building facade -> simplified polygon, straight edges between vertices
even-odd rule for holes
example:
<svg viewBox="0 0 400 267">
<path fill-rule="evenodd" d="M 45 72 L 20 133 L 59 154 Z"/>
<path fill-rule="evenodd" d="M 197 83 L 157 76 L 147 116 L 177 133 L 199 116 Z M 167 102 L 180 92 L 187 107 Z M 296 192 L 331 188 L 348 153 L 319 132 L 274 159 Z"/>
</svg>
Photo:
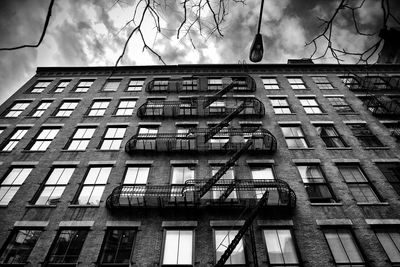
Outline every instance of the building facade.
<svg viewBox="0 0 400 267">
<path fill-rule="evenodd" d="M 198 65 L 60 68 L 37 68 L 37 74 L 0 107 L 0 266 L 310 266 L 400 266 L 400 123 L 400 65 L 375 65 L 371 66 L 304 64 L 237 65 Z"/>
</svg>

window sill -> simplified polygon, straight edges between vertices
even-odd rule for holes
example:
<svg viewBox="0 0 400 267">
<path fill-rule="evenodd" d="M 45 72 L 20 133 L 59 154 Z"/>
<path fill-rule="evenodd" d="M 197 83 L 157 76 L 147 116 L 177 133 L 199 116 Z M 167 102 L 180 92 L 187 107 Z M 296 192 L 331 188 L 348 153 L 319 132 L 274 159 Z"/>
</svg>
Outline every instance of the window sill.
<svg viewBox="0 0 400 267">
<path fill-rule="evenodd" d="M 11 153 L 13 150 L 9 151 L 0 151 L 0 153 Z"/>
<path fill-rule="evenodd" d="M 310 203 L 311 206 L 343 206 L 343 203 L 339 202 L 337 203 Z"/>
<path fill-rule="evenodd" d="M 373 203 L 365 202 L 357 202 L 357 205 L 362 206 L 389 206 L 389 203 L 387 202 L 377 202 Z"/>
<path fill-rule="evenodd" d="M 287 148 L 290 150 L 312 150 L 316 149 L 312 147 L 310 148 Z"/>
<path fill-rule="evenodd" d="M 362 147 L 366 150 L 388 150 L 391 148 L 387 147 Z"/>
<path fill-rule="evenodd" d="M 7 208 L 8 206 L 8 204 L 0 204 L 0 208 Z"/>
<path fill-rule="evenodd" d="M 103 149 L 99 149 L 95 151 L 100 152 L 118 152 L 121 150 L 119 149 L 115 150 L 117 149 L 109 150 Z"/>
<path fill-rule="evenodd" d="M 70 116 L 50 116 L 47 118 L 70 118 Z"/>
<path fill-rule="evenodd" d="M 81 117 L 86 118 L 100 118 L 104 117 L 104 115 L 100 116 L 101 115 L 97 116 L 92 116 L 84 115 Z"/>
<path fill-rule="evenodd" d="M 338 115 L 359 115 L 361 114 L 354 112 L 349 113 L 351 112 L 347 113 L 338 113 Z"/>
<path fill-rule="evenodd" d="M 325 113 L 306 113 L 306 115 L 328 115 L 330 114 L 323 112 Z"/>
<path fill-rule="evenodd" d="M 295 115 L 298 113 L 277 113 L 279 114 L 275 113 L 273 114 L 278 115 Z"/>
<path fill-rule="evenodd" d="M 75 204 L 71 204 L 67 207 L 72 208 L 98 208 L 101 206 L 99 205 L 83 205 Z"/>
<path fill-rule="evenodd" d="M 352 150 L 352 148 L 350 147 L 326 147 L 326 150 Z"/>
<path fill-rule="evenodd" d="M 111 117 L 131 117 L 134 115 L 132 114 L 130 115 L 111 115 Z"/>
<path fill-rule="evenodd" d="M 39 150 L 41 151 L 37 150 L 21 150 L 22 153 L 43 153 L 47 151 L 45 150 Z"/>
<path fill-rule="evenodd" d="M 70 150 L 63 149 L 59 151 L 63 152 L 84 152 L 87 150 L 71 150 Z"/>
<path fill-rule="evenodd" d="M 26 205 L 26 208 L 57 208 L 57 205 L 35 205 L 30 204 Z"/>
</svg>

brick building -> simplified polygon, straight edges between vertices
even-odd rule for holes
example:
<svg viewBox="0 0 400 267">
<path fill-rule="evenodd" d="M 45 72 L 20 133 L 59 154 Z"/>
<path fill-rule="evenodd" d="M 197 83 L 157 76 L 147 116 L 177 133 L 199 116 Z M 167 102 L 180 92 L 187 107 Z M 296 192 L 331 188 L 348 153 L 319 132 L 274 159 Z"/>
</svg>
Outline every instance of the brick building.
<svg viewBox="0 0 400 267">
<path fill-rule="evenodd" d="M 0 107 L 0 266 L 213 266 L 217 263 L 236 266 L 400 266 L 400 153 L 398 139 L 400 135 L 400 65 L 378 65 L 370 66 L 305 64 L 254 65 L 200 65 L 60 68 L 37 68 L 37 74 Z"/>
</svg>

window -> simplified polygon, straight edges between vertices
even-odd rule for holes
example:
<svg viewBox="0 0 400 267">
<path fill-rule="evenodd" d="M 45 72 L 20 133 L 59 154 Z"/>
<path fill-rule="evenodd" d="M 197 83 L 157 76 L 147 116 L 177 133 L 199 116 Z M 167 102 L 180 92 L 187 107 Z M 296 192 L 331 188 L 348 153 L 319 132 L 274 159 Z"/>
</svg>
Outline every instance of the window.
<svg viewBox="0 0 400 267">
<path fill-rule="evenodd" d="M 54 114 L 54 116 L 59 117 L 69 117 L 77 106 L 79 102 L 80 101 L 63 101 Z"/>
<path fill-rule="evenodd" d="M 373 76 L 371 77 L 365 77 L 365 84 L 367 88 L 367 89 L 380 90 L 391 89 L 381 77 Z"/>
<path fill-rule="evenodd" d="M 293 239 L 291 231 L 288 229 L 263 229 L 264 238 L 268 254 L 268 259 L 270 266 L 300 266 L 299 260 L 297 254 L 294 240 Z"/>
<path fill-rule="evenodd" d="M 20 187 L 24 182 L 32 170 L 32 167 L 19 167 L 17 168 L 12 168 L 8 173 L 1 183 L 0 186 L 0 205 L 8 205 L 8 204 L 16 193 Z"/>
<path fill-rule="evenodd" d="M 322 139 L 327 147 L 348 147 L 345 143 L 342 138 L 336 130 L 333 125 L 328 125 L 325 124 L 321 125 L 315 125 L 317 131 L 319 135 Z"/>
<path fill-rule="evenodd" d="M 137 144 L 136 144 L 139 149 L 148 149 L 152 150 L 156 149 L 156 141 L 158 130 L 158 126 L 140 126 L 138 130 L 138 140 Z"/>
<path fill-rule="evenodd" d="M 171 193 L 171 197 L 181 197 L 182 195 L 182 190 L 184 185 L 187 180 L 194 180 L 195 178 L 195 168 L 194 164 L 189 166 L 172 166 L 172 178 L 171 185 L 172 183 Z"/>
<path fill-rule="evenodd" d="M 186 116 L 197 115 L 197 105 L 189 100 L 184 98 L 181 98 L 179 104 L 179 115 Z"/>
<path fill-rule="evenodd" d="M 366 266 L 362 255 L 358 247 L 350 230 L 345 228 L 343 229 L 324 229 L 323 231 L 329 247 L 335 262 L 337 266 Z"/>
<path fill-rule="evenodd" d="M 358 202 L 375 203 L 380 202 L 379 198 L 374 191 L 370 182 L 363 173 L 358 165 L 338 165 L 339 170 L 354 198 Z"/>
<path fill-rule="evenodd" d="M 52 91 L 55 93 L 62 93 L 71 81 L 72 80 L 62 80 L 57 84 L 56 88 Z"/>
<path fill-rule="evenodd" d="M 128 86 L 126 90 L 127 91 L 141 91 L 144 83 L 145 79 L 131 79 L 129 82 Z"/>
<path fill-rule="evenodd" d="M 210 138 L 208 142 L 210 143 L 212 149 L 216 149 L 218 150 L 223 148 L 225 144 L 227 144 L 229 141 L 230 140 L 229 131 L 227 127 L 223 127 L 223 128 Z M 213 127 L 217 126 L 217 124 L 209 124 L 208 126 L 209 128 L 208 132 L 209 130 L 210 132 Z"/>
<path fill-rule="evenodd" d="M 376 163 L 376 164 L 380 170 L 384 175 L 388 181 L 399 195 L 400 195 L 400 163 Z"/>
<path fill-rule="evenodd" d="M 216 230 L 214 231 L 215 237 L 216 260 L 216 262 L 218 262 L 221 257 L 238 232 L 238 230 Z M 227 260 L 225 264 L 225 265 L 229 265 L 240 264 L 245 265 L 246 263 L 243 242 L 242 238 L 232 252 L 230 256 Z"/>
<path fill-rule="evenodd" d="M 148 100 L 146 104 L 146 110 L 145 108 L 146 115 L 153 116 L 163 115 L 164 111 L 164 104 L 165 100 L 163 99 L 159 99 L 153 98 Z"/>
<path fill-rule="evenodd" d="M 87 116 L 103 116 L 110 102 L 110 100 L 97 100 L 95 101 L 94 101 L 88 111 Z"/>
<path fill-rule="evenodd" d="M 183 124 L 181 125 L 177 125 L 176 128 L 176 149 L 181 150 L 188 150 L 195 149 L 196 147 L 196 138 L 194 134 L 190 134 L 190 130 L 195 128 L 198 126 L 195 124 Z"/>
<path fill-rule="evenodd" d="M 308 114 L 321 114 L 322 112 L 322 111 L 317 102 L 315 99 L 316 98 L 300 98 L 299 100 L 304 109 L 307 115 Z"/>
<path fill-rule="evenodd" d="M 226 107 L 225 101 L 223 100 L 217 100 L 210 104 L 208 109 L 210 114 L 218 114 L 225 113 Z"/>
<path fill-rule="evenodd" d="M 328 100 L 335 110 L 336 112 L 341 113 L 354 113 L 354 111 L 351 107 L 345 100 L 343 97 L 327 97 Z"/>
<path fill-rule="evenodd" d="M 29 150 L 34 151 L 45 151 L 51 143 L 52 141 L 56 136 L 60 130 L 59 128 L 42 128 L 39 133 L 35 138 L 33 142 L 28 146 Z"/>
<path fill-rule="evenodd" d="M 134 189 L 130 195 L 125 195 L 120 197 L 126 197 L 128 202 L 132 201 L 131 197 L 137 198 L 133 201 L 139 201 L 137 202 L 143 201 L 143 197 L 145 196 L 146 190 L 146 186 L 149 174 L 150 168 L 150 166 L 128 166 L 125 175 L 123 183 L 124 186 L 133 187 Z M 123 201 L 125 200 L 120 200 Z"/>
<path fill-rule="evenodd" d="M 101 144 L 100 147 L 101 150 L 119 150 L 126 131 L 126 127 L 118 126 L 114 127 L 109 127 L 107 128 Z"/>
<path fill-rule="evenodd" d="M 120 116 L 131 116 L 133 113 L 134 108 L 136 104 L 136 100 L 134 99 L 126 99 L 120 101 L 115 113 L 115 115 Z"/>
<path fill-rule="evenodd" d="M 292 88 L 293 89 L 307 89 L 302 78 L 298 77 L 290 77 L 292 78 L 288 78 L 288 81 Z"/>
<path fill-rule="evenodd" d="M 61 266 L 66 266 L 71 267 L 77 265 L 79 256 L 88 233 L 88 229 L 81 229 L 61 229 L 59 230 L 47 256 L 45 263 L 46 266 L 59 266 L 60 263 L 66 263 Z"/>
<path fill-rule="evenodd" d="M 75 169 L 74 167 L 56 167 L 53 168 L 44 185 L 41 190 L 40 194 L 35 201 L 35 205 L 56 205 L 59 201 L 73 173 Z"/>
<path fill-rule="evenodd" d="M 392 264 L 400 264 L 400 234 L 398 230 L 396 229 L 377 229 L 376 228 L 375 233 L 377 237 L 385 251 Z"/>
<path fill-rule="evenodd" d="M 90 167 L 82 186 L 80 190 L 79 196 L 77 197 L 76 204 L 81 205 L 99 205 L 103 192 L 112 168 L 111 166 L 101 166 L 97 167 Z"/>
<path fill-rule="evenodd" d="M 131 266 L 131 256 L 136 235 L 137 229 L 125 229 L 111 228 L 107 228 L 105 236 L 100 254 L 100 266 L 116 266 L 113 264 L 118 264 L 118 266 Z"/>
<path fill-rule="evenodd" d="M 196 91 L 197 89 L 198 83 L 198 79 L 196 78 L 183 78 L 182 83 L 182 90 L 185 91 Z"/>
<path fill-rule="evenodd" d="M 66 147 L 67 150 L 85 150 L 87 147 L 94 133 L 96 128 L 94 127 L 80 127 L 78 128 L 77 128 L 74 134 L 69 142 Z"/>
<path fill-rule="evenodd" d="M 31 117 L 41 117 L 48 108 L 51 105 L 52 101 L 41 101 L 30 114 Z"/>
<path fill-rule="evenodd" d="M 17 117 L 29 106 L 30 102 L 22 101 L 17 101 L 19 102 L 15 102 L 6 112 L 4 116 L 7 117 Z"/>
<path fill-rule="evenodd" d="M 28 258 L 30 254 L 41 234 L 43 230 L 33 229 L 14 229 L 11 233 L 10 237 L 7 240 L 3 250 L 0 256 L 0 263 L 5 264 L 22 264 L 27 263 Z"/>
<path fill-rule="evenodd" d="M 352 132 L 353 134 L 358 140 L 363 147 L 383 147 L 383 145 L 379 140 L 370 130 L 366 125 L 367 124 L 348 124 L 348 126 Z"/>
<path fill-rule="evenodd" d="M 4 142 L 1 146 L 2 149 L 0 150 L 5 151 L 12 151 L 14 148 L 18 143 L 24 136 L 28 131 L 29 128 L 16 128 L 13 132 Z"/>
<path fill-rule="evenodd" d="M 232 77 L 232 83 L 234 83 L 234 87 L 233 90 L 244 91 L 251 89 L 248 86 L 246 77 Z"/>
<path fill-rule="evenodd" d="M 3 133 L 6 128 L 7 127 L 0 127 L 0 135 Z"/>
<path fill-rule="evenodd" d="M 104 86 L 103 87 L 102 91 L 117 91 L 118 88 L 121 81 L 122 80 L 107 80 Z"/>
<path fill-rule="evenodd" d="M 312 77 L 313 80 L 317 85 L 319 89 L 334 89 L 332 85 L 328 80 L 326 77 L 319 76 L 317 77 Z"/>
<path fill-rule="evenodd" d="M 346 76 L 340 77 L 342 81 L 345 85 L 347 87 L 351 90 L 356 90 L 361 88 L 360 84 L 357 79 L 353 76 L 352 75 L 348 75 Z"/>
<path fill-rule="evenodd" d="M 154 79 L 153 84 L 153 91 L 167 91 L 168 89 L 169 82 L 169 78 L 162 78 L 158 79 Z"/>
<path fill-rule="evenodd" d="M 275 114 L 291 114 L 292 112 L 289 105 L 287 98 L 271 98 L 270 100 Z"/>
<path fill-rule="evenodd" d="M 278 82 L 277 82 L 276 78 L 265 78 L 267 77 L 263 78 L 262 79 L 264 86 L 264 88 L 267 90 L 280 89 L 279 86 Z"/>
<path fill-rule="evenodd" d="M 275 180 L 274 174 L 271 166 L 265 166 L 259 165 L 261 166 L 255 165 L 251 165 L 250 168 L 253 181 L 254 180 Z M 263 196 L 265 192 L 265 188 L 263 189 L 255 189 L 255 196 L 258 200 L 259 199 Z M 271 191 L 269 193 L 269 198 L 268 202 L 275 198 L 275 196 L 273 196 L 275 192 Z M 277 196 L 278 198 L 279 200 L 279 196 Z"/>
<path fill-rule="evenodd" d="M 307 143 L 302 130 L 300 126 L 281 126 L 281 128 L 287 144 L 289 148 L 307 148 L 309 147 Z"/>
<path fill-rule="evenodd" d="M 311 203 L 332 203 L 336 202 L 331 190 L 326 181 L 319 165 L 297 165 L 297 168 L 300 174 L 301 178 L 303 182 Z"/>
<path fill-rule="evenodd" d="M 172 230 L 167 229 L 169 230 L 165 230 L 164 249 L 163 255 L 162 264 L 171 265 L 193 265 L 193 230 Z"/>
<path fill-rule="evenodd" d="M 83 93 L 87 92 L 92 85 L 94 81 L 95 80 L 81 80 L 77 85 L 74 91 L 74 92 Z"/>
<path fill-rule="evenodd" d="M 148 177 L 150 169 L 150 167 L 148 166 L 128 166 L 127 169 L 124 180 L 123 184 L 125 185 L 134 184 L 141 184 L 145 185 L 147 182 Z"/>
<path fill-rule="evenodd" d="M 228 190 L 228 186 L 218 186 L 218 184 L 226 184 L 231 181 L 234 182 L 234 171 L 232 167 L 231 168 L 227 170 L 216 184 L 214 190 L 211 190 L 211 196 L 213 200 L 220 200 L 226 190 Z M 236 190 L 233 190 L 228 196 L 225 200 L 226 201 L 236 200 L 237 199 L 237 195 Z M 212 175 L 215 175 L 219 170 L 222 166 L 220 165 L 215 165 L 213 166 L 212 167 Z"/>
<path fill-rule="evenodd" d="M 220 78 L 215 77 L 213 78 L 208 78 L 208 90 L 218 90 L 218 91 L 222 89 L 222 79 Z"/>
<path fill-rule="evenodd" d="M 31 90 L 30 93 L 41 93 L 45 90 L 48 85 L 50 85 L 51 81 L 38 81 Z"/>
</svg>

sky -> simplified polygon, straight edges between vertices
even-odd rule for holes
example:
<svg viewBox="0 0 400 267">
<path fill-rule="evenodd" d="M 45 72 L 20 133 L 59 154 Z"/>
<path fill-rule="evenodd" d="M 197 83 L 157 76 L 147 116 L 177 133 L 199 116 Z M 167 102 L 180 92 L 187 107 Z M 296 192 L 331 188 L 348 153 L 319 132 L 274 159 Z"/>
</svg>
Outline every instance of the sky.
<svg viewBox="0 0 400 267">
<path fill-rule="evenodd" d="M 37 67 L 92 66 L 113 66 L 121 54 L 128 36 L 139 23 L 144 7 L 142 0 L 55 0 L 49 25 L 45 37 L 39 48 L 25 48 L 13 51 L 0 51 L 0 104 L 8 98 L 34 75 Z M 223 36 L 211 32 L 214 24 L 212 13 L 205 7 L 201 12 L 202 29 L 194 20 L 196 8 L 189 5 L 201 0 L 188 0 L 187 18 L 178 40 L 176 31 L 183 20 L 182 1 L 158 0 L 161 4 L 154 9 L 159 16 L 159 32 L 150 13 L 145 14 L 141 27 L 146 44 L 159 54 L 167 65 L 178 64 L 206 64 L 250 62 L 248 58 L 251 44 L 257 29 L 261 0 L 245 0 L 244 4 L 239 1 L 225 0 L 227 13 L 220 25 L 220 30 Z M 321 19 L 330 18 L 340 0 L 265 0 L 262 19 L 261 32 L 264 38 L 264 56 L 261 63 L 286 63 L 288 59 L 309 57 L 313 51 L 313 46 L 304 46 L 321 32 Z M 0 11 L 0 47 L 9 47 L 37 43 L 41 34 L 50 0 L 2 0 L 2 7 Z M 353 51 L 363 51 L 376 40 L 377 36 L 369 37 L 356 34 L 350 11 L 345 11 L 340 13 L 333 29 L 333 41 L 338 47 Z M 163 64 L 157 57 L 145 49 L 139 34 L 134 34 L 127 46 L 127 50 L 119 65 L 123 66 L 136 65 L 154 65 Z M 382 26 L 382 11 L 379 0 L 366 0 L 363 6 L 356 13 L 357 24 L 362 32 L 377 33 Z M 400 19 L 400 0 L 389 0 L 393 14 Z M 336 63 L 335 59 L 329 54 L 314 63 Z M 346 57 L 344 63 L 355 63 L 354 57 Z M 323 50 L 325 44 L 322 40 L 317 43 L 319 49 Z M 349 0 L 352 6 L 356 6 L 361 0 Z M 136 19 L 131 23 L 135 9 L 138 4 Z M 224 0 L 210 0 L 215 9 L 215 4 Z M 187 31 L 192 22 L 194 27 Z"/>
</svg>

